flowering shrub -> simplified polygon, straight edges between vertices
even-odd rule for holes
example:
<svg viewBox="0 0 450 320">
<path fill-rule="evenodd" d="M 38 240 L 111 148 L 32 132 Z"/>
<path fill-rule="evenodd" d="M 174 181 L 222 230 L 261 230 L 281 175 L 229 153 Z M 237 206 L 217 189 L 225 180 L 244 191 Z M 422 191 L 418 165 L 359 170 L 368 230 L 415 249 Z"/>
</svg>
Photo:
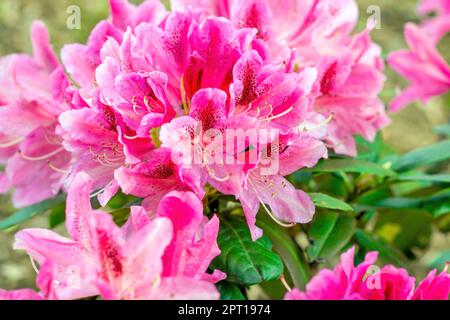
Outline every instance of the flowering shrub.
<svg viewBox="0 0 450 320">
<path fill-rule="evenodd" d="M 416 287 L 411 261 L 428 245 L 432 227 L 449 232 L 449 175 L 438 171 L 450 156 L 450 139 L 400 156 L 387 147 L 379 133 L 390 121 L 380 97 L 385 78 L 381 48 L 371 40 L 372 22 L 360 34 L 355 32 L 358 10 L 354 0 L 315 0 L 293 1 L 173 0 L 170 11 L 156 0 L 147 0 L 137 7 L 124 0 L 110 0 L 110 17 L 94 27 L 86 44 L 65 45 L 59 59 L 53 51 L 46 27 L 40 21 L 32 25 L 33 55 L 15 54 L 0 59 L 0 158 L 5 170 L 0 175 L 0 191 L 11 192 L 14 205 L 21 210 L 0 223 L 0 229 L 11 229 L 35 215 L 51 211 L 52 228 L 65 220 L 68 237 L 64 237 L 49 229 L 25 229 L 16 233 L 14 248 L 25 251 L 36 265 L 38 293 L 31 289 L 0 291 L 0 299 L 76 299 L 101 297 L 107 299 L 246 299 L 246 289 L 256 285 L 271 298 L 282 298 L 271 289 L 281 283 L 286 285 L 286 299 L 449 299 L 450 275 L 434 270 Z M 420 26 L 408 24 L 404 33 L 410 49 L 391 53 L 387 59 L 392 68 L 410 81 L 409 86 L 390 104 L 393 112 L 416 100 L 425 101 L 450 90 L 450 68 L 435 46 L 449 29 L 448 1 L 422 1 L 420 13 L 439 12 Z M 334 263 L 341 252 L 341 262 L 332 270 L 323 267 Z M 397 228 L 392 237 L 383 237 L 386 228 Z M 376 268 L 377 260 L 386 266 Z"/>
</svg>

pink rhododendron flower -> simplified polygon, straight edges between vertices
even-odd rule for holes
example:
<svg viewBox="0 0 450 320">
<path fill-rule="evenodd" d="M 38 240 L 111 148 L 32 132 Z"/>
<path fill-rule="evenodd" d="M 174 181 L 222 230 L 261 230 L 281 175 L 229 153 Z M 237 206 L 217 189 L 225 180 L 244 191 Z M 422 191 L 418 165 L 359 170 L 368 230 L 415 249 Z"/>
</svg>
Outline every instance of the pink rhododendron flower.
<svg viewBox="0 0 450 320">
<path fill-rule="evenodd" d="M 308 66 L 318 67 L 320 73 L 315 87 L 320 89 L 316 93 L 314 106 L 316 111 L 329 118 L 328 133 L 324 139 L 338 153 L 355 156 L 356 148 L 353 135 L 361 135 L 369 140 L 373 140 L 375 133 L 389 123 L 383 104 L 377 97 L 381 91 L 384 83 L 383 68 L 380 49 L 371 41 L 367 31 L 361 35 L 351 36 L 351 33 L 357 22 L 358 12 L 356 4 L 353 0 L 331 1 L 285 1 L 281 7 L 278 2 L 269 0 L 260 1 L 252 0 L 241 1 L 225 0 L 210 1 L 184 0 L 171 1 L 174 8 L 182 9 L 187 5 L 191 5 L 210 14 L 222 15 L 230 19 L 236 28 L 256 28 L 256 42 L 259 46 L 268 48 L 270 58 L 283 63 L 289 68 L 301 69 Z M 347 117 L 352 114 L 351 122 Z M 294 56 L 291 49 L 295 50 Z"/>
<path fill-rule="evenodd" d="M 211 275 L 206 272 L 208 267 L 213 259 L 221 253 L 216 241 L 219 229 L 219 219 L 215 216 L 209 221 L 203 214 L 203 205 L 196 195 L 191 192 L 183 192 L 175 191 L 167 194 L 161 201 L 158 208 L 155 213 L 157 217 L 166 217 L 172 222 L 173 230 L 173 236 L 171 241 L 163 255 L 163 266 L 162 277 L 171 277 L 182 276 L 214 282 L 224 279 L 226 275 L 217 269 Z M 132 218 L 138 229 L 151 222 L 144 210 L 139 216 L 135 215 Z"/>
<path fill-rule="evenodd" d="M 283 104 L 287 100 L 282 98 L 294 94 L 298 94 L 297 98 L 292 100 L 294 104 L 303 92 L 295 93 L 297 87 L 292 87 L 291 92 L 285 84 L 283 93 L 278 96 L 279 90 L 270 90 L 273 85 L 262 76 L 260 81 L 265 84 L 265 91 L 259 91 L 257 87 L 245 81 L 241 89 L 246 95 L 236 95 L 234 104 L 237 104 L 231 112 L 227 112 L 226 104 L 227 96 L 222 90 L 203 89 L 196 93 L 191 102 L 190 115 L 175 120 L 161 129 L 161 139 L 164 146 L 173 150 L 176 155 L 182 154 L 181 159 L 189 157 L 191 151 L 197 152 L 200 147 L 200 163 L 188 162 L 188 166 L 200 171 L 205 180 L 225 194 L 231 194 L 241 200 L 253 238 L 258 238 L 260 233 L 255 227 L 255 217 L 261 202 L 267 210 L 266 203 L 273 210 L 276 218 L 291 223 L 306 222 L 310 221 L 314 212 L 314 205 L 305 193 L 296 189 L 283 177 L 302 167 L 311 167 L 321 158 L 326 156 L 327 152 L 323 144 L 306 134 L 287 134 L 282 136 L 279 141 L 274 141 L 268 133 L 264 140 L 260 135 L 256 141 L 245 141 L 241 146 L 235 144 L 235 140 L 228 140 L 221 133 L 231 129 L 233 134 L 240 129 L 245 137 L 246 133 L 244 129 L 256 130 L 267 129 L 274 118 L 273 126 L 281 127 L 275 120 L 286 117 L 286 122 L 297 123 L 296 114 L 292 115 L 287 112 L 289 103 Z M 266 153 L 265 160 L 280 162 L 280 168 L 269 175 L 262 172 L 260 162 L 264 152 Z M 201 137 L 212 131 L 211 141 L 195 141 L 194 134 L 200 126 Z M 258 99 L 261 93 L 268 95 L 268 100 L 274 103 L 264 107 Z M 273 143 L 277 154 L 269 155 Z M 208 149 L 213 150 L 216 156 L 208 154 Z M 299 110 L 300 120 L 302 115 L 301 106 L 298 106 Z M 250 105 L 245 109 L 241 106 L 245 103 Z M 246 123 L 247 128 L 241 124 Z M 288 126 L 285 131 L 289 132 Z M 238 101 L 243 101 L 241 105 Z"/>
<path fill-rule="evenodd" d="M 447 300 L 450 293 L 450 275 L 445 271 L 436 276 L 436 270 L 431 271 L 415 290 L 415 278 L 409 275 L 405 269 L 395 267 L 391 265 L 387 265 L 381 268 L 373 268 L 378 256 L 378 252 L 369 252 L 366 256 L 364 261 L 357 266 L 354 266 L 354 259 L 355 247 L 342 254 L 340 262 L 333 270 L 323 269 L 307 283 L 305 292 L 295 289 L 286 294 L 285 299 L 292 300 L 428 300 L 430 299 Z"/>
<path fill-rule="evenodd" d="M 92 31 L 86 45 L 78 44 L 72 44 L 64 46 L 61 52 L 61 58 L 67 71 L 75 82 L 81 87 L 80 92 L 85 99 L 90 97 L 95 86 L 95 70 L 101 63 L 100 52 L 105 42 L 109 39 L 115 39 L 120 42 L 123 33 L 107 21 L 101 21 Z M 79 58 L 83 56 L 83 60 Z"/>
<path fill-rule="evenodd" d="M 429 39 L 432 39 L 436 43 L 440 41 L 450 30 L 450 2 L 446 0 L 422 0 L 418 8 L 418 12 L 422 15 L 426 15 L 432 13 L 436 13 L 436 17 L 428 18 L 423 22 L 421 27 L 427 35 Z"/>
<path fill-rule="evenodd" d="M 35 22 L 32 28 L 31 36 L 33 44 L 33 56 L 15 54 L 0 59 L 0 162 L 5 164 L 5 173 L 11 187 L 15 189 L 13 200 L 15 207 L 23 207 L 51 197 L 57 194 L 62 187 L 65 173 L 61 171 L 68 167 L 71 155 L 62 148 L 60 137 L 55 134 L 55 128 L 59 114 L 68 107 L 63 97 L 59 95 L 60 90 L 58 86 L 67 80 L 49 43 L 48 33 L 43 23 Z"/>
<path fill-rule="evenodd" d="M 165 212 L 163 207 L 160 217 L 149 220 L 145 210 L 139 207 L 131 207 L 131 217 L 127 224 L 121 229 L 114 224 L 112 216 L 104 212 L 92 210 L 90 204 L 91 179 L 84 173 L 79 173 L 74 180 L 68 193 L 66 225 L 72 239 L 64 238 L 50 231 L 41 229 L 26 229 L 16 235 L 15 248 L 24 250 L 40 264 L 50 263 L 54 267 L 52 276 L 54 295 L 60 299 L 76 299 L 100 294 L 106 299 L 152 299 L 181 297 L 186 298 L 218 298 L 217 292 L 213 285 L 194 278 L 194 274 L 182 272 L 163 277 L 164 263 L 163 256 L 172 239 L 173 231 L 171 220 L 162 217 Z M 215 240 L 208 237 L 204 240 L 205 246 Z M 194 261 L 202 261 L 203 255 L 197 257 L 194 252 Z M 219 253 L 213 249 L 210 259 Z M 200 255 L 207 251 L 199 250 Z M 189 205 L 185 202 L 185 208 Z"/>
<path fill-rule="evenodd" d="M 137 6 L 131 4 L 126 0 L 109 0 L 111 14 L 110 19 L 112 24 L 118 28 L 124 31 L 129 27 L 134 27 L 143 22 L 152 22 L 157 24 L 163 20 L 167 14 L 164 5 L 160 1 L 152 0 L 145 0 L 141 5 Z"/>
<path fill-rule="evenodd" d="M 396 111 L 404 107 L 408 104 L 416 100 L 426 103 L 431 97 L 443 94 L 450 90 L 450 67 L 436 49 L 432 41 L 418 27 L 413 24 L 407 24 L 405 28 L 405 38 L 411 50 L 401 50 L 390 54 L 388 60 L 391 67 L 401 75 L 410 81 L 410 85 L 398 96 L 392 102 L 390 107 L 392 111 Z"/>
<path fill-rule="evenodd" d="M 237 28 L 257 28 L 257 37 L 269 43 L 272 52 L 285 58 L 290 56 L 290 48 L 295 48 L 301 56 L 302 63 L 316 61 L 316 57 L 329 53 L 339 45 L 341 40 L 351 32 L 357 21 L 358 12 L 356 4 L 353 0 L 325 1 L 312 0 L 302 1 L 292 0 L 284 1 L 282 6 L 278 1 L 268 0 L 259 1 L 255 0 L 238 1 L 234 0 L 215 0 L 211 1 L 197 0 L 171 0 L 172 8 L 182 10 L 186 5 L 190 5 L 203 11 L 207 15 L 223 16 L 230 19 Z"/>
<path fill-rule="evenodd" d="M 66 182 L 68 184 L 78 172 L 85 171 L 94 179 L 94 188 L 99 189 L 109 185 L 118 186 L 114 179 L 114 171 L 127 164 L 136 164 L 147 158 L 154 147 L 151 138 L 136 138 L 135 133 L 124 124 L 120 114 L 115 113 L 113 109 L 94 98 L 91 102 L 92 106 L 84 106 L 80 108 L 66 111 L 59 118 L 60 125 L 56 132 L 63 138 L 62 143 L 66 150 L 70 152 L 73 158 L 69 176 Z M 109 196 L 102 202 L 107 202 L 108 198 L 114 195 L 112 191 Z M 113 188 L 117 191 L 117 187 Z"/>
<path fill-rule="evenodd" d="M 353 136 L 359 134 L 369 141 L 373 141 L 378 131 L 390 122 L 385 112 L 383 102 L 377 97 L 382 89 L 385 78 L 383 74 L 383 63 L 380 57 L 380 49 L 372 43 L 367 31 L 352 38 L 347 50 L 338 58 L 327 57 L 319 65 L 319 80 L 316 86 L 319 92 L 314 105 L 315 111 L 331 119 L 327 127 L 328 133 L 324 139 L 338 153 L 356 156 L 357 150 Z"/>
<path fill-rule="evenodd" d="M 164 148 L 160 148 L 150 152 L 147 161 L 128 167 L 123 167 L 115 171 L 115 177 L 124 193 L 133 195 L 144 198 L 143 205 L 147 208 L 152 208 L 157 206 L 159 202 L 168 192 L 176 190 L 179 191 L 193 191 L 199 198 L 203 198 L 204 192 L 199 175 L 194 170 L 185 170 L 172 161 L 171 150 Z"/>
</svg>

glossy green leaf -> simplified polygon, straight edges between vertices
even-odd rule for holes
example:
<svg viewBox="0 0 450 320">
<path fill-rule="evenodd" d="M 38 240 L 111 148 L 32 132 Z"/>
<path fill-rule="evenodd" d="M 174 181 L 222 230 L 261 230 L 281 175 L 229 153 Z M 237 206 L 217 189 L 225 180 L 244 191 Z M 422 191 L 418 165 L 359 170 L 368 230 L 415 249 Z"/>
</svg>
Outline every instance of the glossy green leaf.
<svg viewBox="0 0 450 320">
<path fill-rule="evenodd" d="M 236 284 L 231 283 L 227 281 L 222 281 L 218 283 L 217 282 L 216 286 L 219 291 L 221 296 L 221 300 L 246 300 L 245 296 L 244 296 L 239 288 Z"/>
<path fill-rule="evenodd" d="M 407 260 L 401 252 L 390 245 L 385 241 L 378 236 L 369 234 L 363 230 L 357 229 L 354 235 L 355 239 L 360 245 L 363 248 L 367 251 L 379 251 L 379 259 L 381 259 L 384 264 L 390 263 L 396 266 L 401 267 L 408 269 L 409 268 Z"/>
<path fill-rule="evenodd" d="M 342 172 L 367 174 L 371 174 L 382 177 L 393 176 L 396 174 L 394 171 L 387 169 L 380 165 L 373 163 L 361 160 L 351 159 L 332 159 L 320 161 L 318 165 L 311 169 L 307 169 L 313 172 Z"/>
<path fill-rule="evenodd" d="M 214 260 L 211 267 L 227 273 L 227 281 L 238 284 L 245 285 L 254 285 L 262 282 L 279 278 L 283 272 L 283 264 L 279 256 L 272 251 L 272 243 L 265 235 L 256 241 L 252 241 L 247 224 L 244 219 L 238 218 L 232 218 L 228 220 L 221 219 L 219 234 L 218 239 L 218 244 L 221 250 L 221 255 Z"/>
<path fill-rule="evenodd" d="M 321 193 L 309 193 L 309 195 L 316 206 L 317 207 L 332 209 L 343 211 L 353 211 L 353 210 L 352 206 L 347 203 L 343 201 L 325 194 Z"/>
<path fill-rule="evenodd" d="M 305 286 L 309 279 L 309 267 L 305 260 L 303 253 L 291 236 L 288 234 L 288 230 L 278 225 L 270 218 L 266 215 L 258 214 L 257 226 L 263 229 L 265 235 L 269 237 L 273 244 L 274 249 L 281 257 L 285 265 L 296 288 L 304 289 Z"/>
<path fill-rule="evenodd" d="M 450 140 L 445 140 L 432 145 L 413 150 L 401 156 L 393 165 L 393 169 L 397 171 L 404 171 L 423 166 L 429 165 L 440 162 L 450 159 Z"/>
<path fill-rule="evenodd" d="M 4 230 L 12 227 L 22 223 L 32 218 L 37 215 L 42 214 L 55 207 L 65 202 L 66 196 L 62 194 L 54 198 L 43 201 L 39 203 L 22 209 L 18 211 L 9 217 L 0 222 L 0 230 Z"/>
<path fill-rule="evenodd" d="M 306 250 L 311 261 L 317 261 L 322 262 L 337 254 L 349 241 L 353 235 L 356 227 L 356 220 L 348 215 L 331 211 L 324 212 L 317 212 L 308 233 L 311 244 Z"/>
</svg>

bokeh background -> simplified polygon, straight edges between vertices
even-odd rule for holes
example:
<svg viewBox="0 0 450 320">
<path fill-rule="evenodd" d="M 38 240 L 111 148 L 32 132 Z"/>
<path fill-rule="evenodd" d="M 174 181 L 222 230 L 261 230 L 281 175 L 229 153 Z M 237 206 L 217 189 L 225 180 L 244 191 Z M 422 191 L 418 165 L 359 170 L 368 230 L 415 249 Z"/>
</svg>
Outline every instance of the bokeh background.
<svg viewBox="0 0 450 320">
<path fill-rule="evenodd" d="M 65 43 L 85 42 L 93 26 L 102 19 L 108 18 L 108 0 L 0 0 L 0 56 L 18 52 L 30 52 L 29 31 L 32 21 L 38 19 L 44 21 L 49 28 L 52 41 L 57 53 Z M 449 122 L 450 118 L 450 94 L 434 99 L 426 106 L 415 104 L 411 105 L 399 113 L 391 114 L 392 124 L 383 131 L 383 135 L 388 144 L 398 151 L 403 152 L 435 142 L 439 137 L 433 133 L 433 127 Z M 362 30 L 371 14 L 367 9 L 371 6 L 378 6 L 381 11 L 381 29 L 374 30 L 372 34 L 375 41 L 381 45 L 384 55 L 406 46 L 403 37 L 403 26 L 408 21 L 418 22 L 419 18 L 416 13 L 417 0 L 394 1 L 390 0 L 356 0 L 360 8 L 360 21 L 357 31 Z M 21 252 L 12 251 L 12 243 L 15 230 L 11 230 L 6 233 L 0 232 L 0 288 L 9 289 L 27 287 L 34 287 L 34 272 L 27 256 Z M 381 98 L 388 103 L 399 89 L 405 85 L 405 81 L 396 75 L 388 67 L 387 72 L 388 78 Z M 430 252 L 418 262 L 426 265 L 427 260 L 432 258 L 434 252 L 446 250 L 450 250 L 450 237 L 437 233 L 433 237 Z M 67 8 L 72 5 L 78 5 L 81 9 L 81 30 L 69 30 L 66 26 L 66 21 L 68 17 Z M 13 212 L 8 196 L 0 196 L 0 220 Z M 48 227 L 48 219 L 44 215 L 33 219 L 20 227 Z M 446 59 L 450 62 L 450 37 L 446 37 L 439 45 L 439 49 Z M 129 2 L 138 3 L 143 1 L 136 0 Z"/>
</svg>

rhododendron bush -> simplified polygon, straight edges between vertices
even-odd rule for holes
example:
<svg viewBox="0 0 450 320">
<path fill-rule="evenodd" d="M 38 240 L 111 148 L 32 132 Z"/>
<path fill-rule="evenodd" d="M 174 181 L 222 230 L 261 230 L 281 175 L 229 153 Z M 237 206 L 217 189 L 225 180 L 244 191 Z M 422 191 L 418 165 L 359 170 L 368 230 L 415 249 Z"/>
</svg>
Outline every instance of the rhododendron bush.
<svg viewBox="0 0 450 320">
<path fill-rule="evenodd" d="M 450 292 L 450 277 L 445 263 L 449 247 L 441 251 L 434 265 L 416 269 L 420 256 L 427 252 L 433 234 L 449 235 L 450 227 L 449 125 L 437 128 L 441 141 L 401 154 L 385 143 L 381 130 L 390 125 L 390 115 L 418 101 L 427 104 L 430 99 L 450 92 L 450 67 L 437 48 L 450 29 L 450 1 L 422 0 L 417 10 L 423 22 L 406 24 L 404 32 L 407 48 L 387 54 L 370 38 L 377 21 L 370 20 L 365 27 L 357 27 L 359 10 L 354 0 L 172 0 L 170 6 L 151 0 L 135 5 L 123 0 L 109 0 L 110 16 L 93 27 L 86 43 L 65 44 L 59 55 L 54 51 L 45 23 L 37 21 L 31 27 L 32 54 L 13 54 L 0 58 L 0 191 L 9 194 L 17 211 L 0 222 L 0 230 L 15 233 L 14 249 L 26 251 L 37 273 L 35 289 L 0 290 L 0 299 L 245 299 L 254 297 L 296 299 L 447 300 Z M 386 79 L 385 62 L 406 81 L 388 107 L 380 98 Z M 37 215 L 48 215 L 50 228 L 23 228 L 23 224 Z"/>
</svg>

